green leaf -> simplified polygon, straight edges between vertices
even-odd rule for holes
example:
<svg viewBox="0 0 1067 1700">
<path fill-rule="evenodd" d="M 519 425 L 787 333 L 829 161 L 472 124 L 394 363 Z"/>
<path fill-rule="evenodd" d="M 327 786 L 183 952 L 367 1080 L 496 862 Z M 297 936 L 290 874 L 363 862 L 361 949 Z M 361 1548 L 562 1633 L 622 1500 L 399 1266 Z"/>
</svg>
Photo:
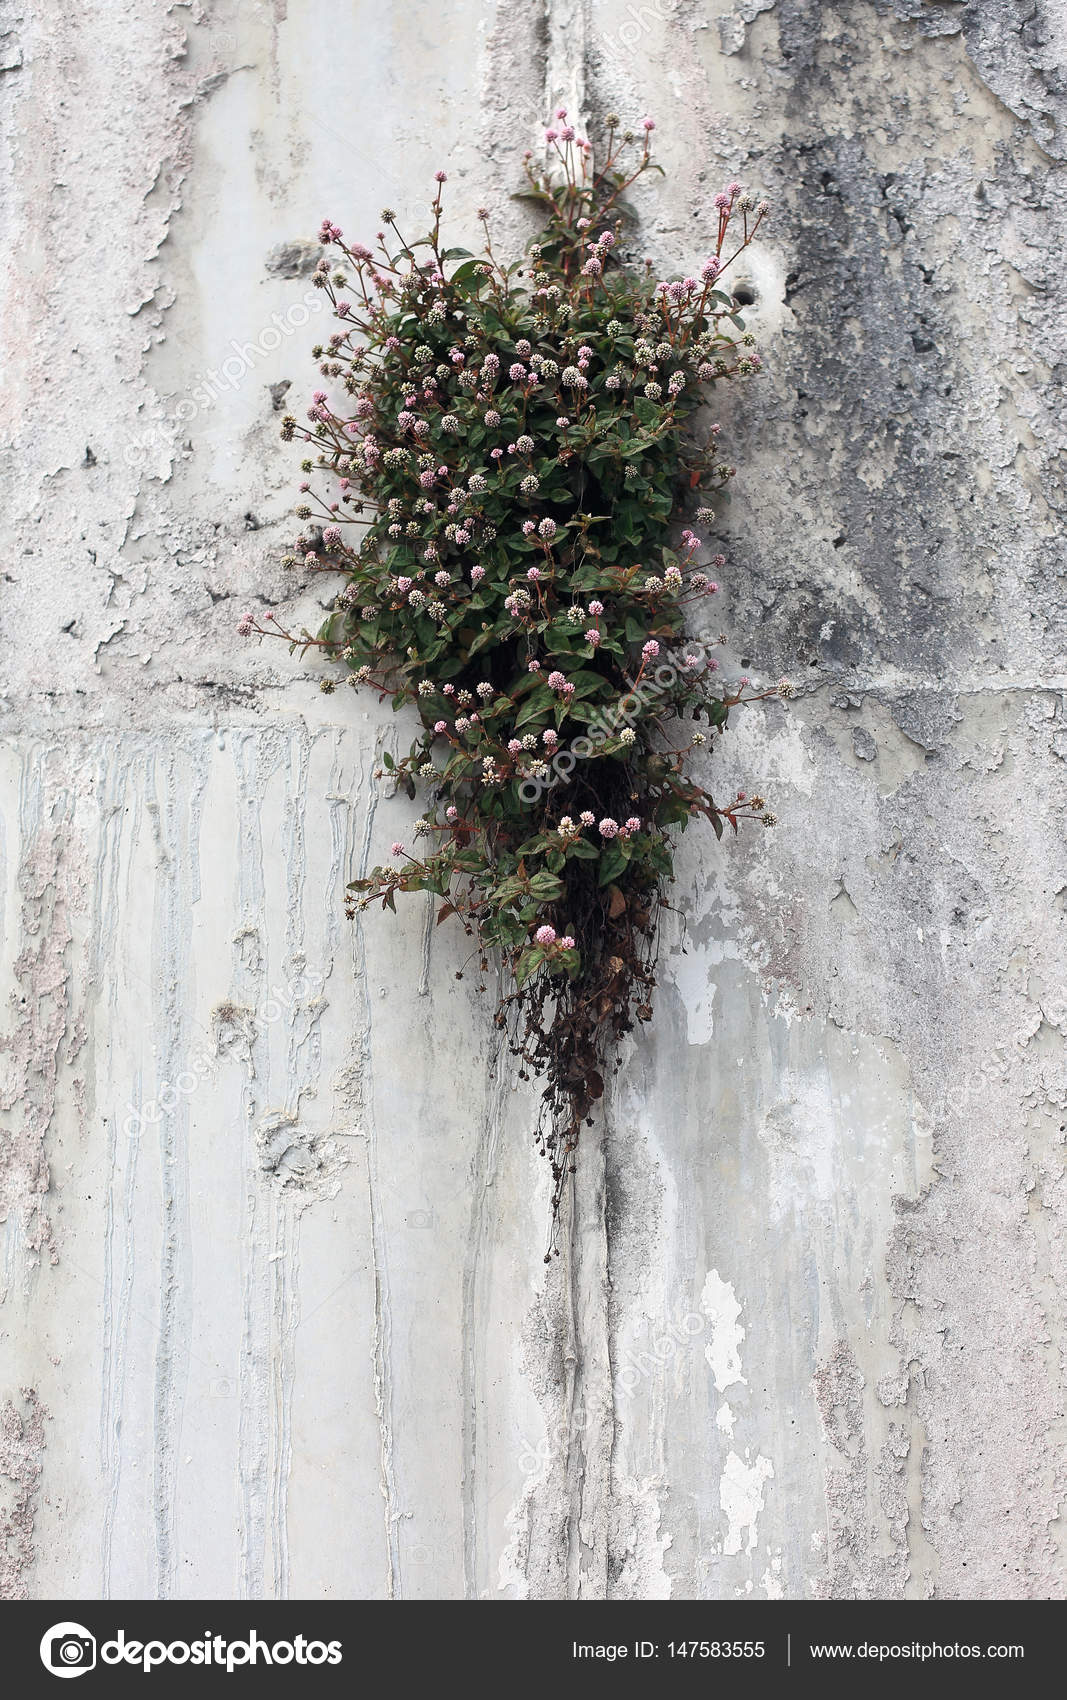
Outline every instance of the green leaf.
<svg viewBox="0 0 1067 1700">
<path fill-rule="evenodd" d="M 586 702 L 574 704 L 565 710 L 558 723 L 562 724 L 562 719 L 569 719 L 584 725 L 599 721 L 602 717 L 605 705 Z"/>
<path fill-rule="evenodd" d="M 543 962 L 545 955 L 544 947 L 534 946 L 522 953 L 515 967 L 515 976 L 516 984 L 520 989 Z"/>
<path fill-rule="evenodd" d="M 609 847 L 602 852 L 600 858 L 601 865 L 598 883 L 601 887 L 610 883 L 620 874 L 626 863 L 627 858 L 624 852 L 626 848 L 625 844 L 612 843 Z"/>
<path fill-rule="evenodd" d="M 488 646 L 498 634 L 495 627 L 490 627 L 490 629 L 480 633 L 469 643 L 468 656 L 473 656 Z"/>
<path fill-rule="evenodd" d="M 529 890 L 532 895 L 545 902 L 555 901 L 562 894 L 563 886 L 561 879 L 555 874 L 545 870 L 534 876 L 529 883 Z"/>
<path fill-rule="evenodd" d="M 569 675 L 569 682 L 575 686 L 572 700 L 579 700 L 600 691 L 606 686 L 607 682 L 602 674 L 588 669 L 580 669 Z"/>
<path fill-rule="evenodd" d="M 457 267 L 450 277 L 451 284 L 467 292 L 477 293 L 478 288 L 483 280 L 480 268 L 484 261 L 472 258 Z"/>
<path fill-rule="evenodd" d="M 555 699 L 555 694 L 546 683 L 542 683 L 535 689 L 516 720 L 515 725 L 516 730 L 547 713 Z"/>
</svg>

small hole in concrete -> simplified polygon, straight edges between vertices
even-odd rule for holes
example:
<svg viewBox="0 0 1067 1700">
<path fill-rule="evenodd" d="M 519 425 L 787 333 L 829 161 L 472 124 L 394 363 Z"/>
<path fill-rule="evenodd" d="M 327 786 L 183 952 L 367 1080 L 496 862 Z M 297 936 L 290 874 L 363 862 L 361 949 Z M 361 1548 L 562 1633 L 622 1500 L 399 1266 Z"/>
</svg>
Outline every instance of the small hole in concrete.
<svg viewBox="0 0 1067 1700">
<path fill-rule="evenodd" d="M 733 291 L 733 298 L 737 304 L 744 306 L 754 304 L 757 298 L 754 286 L 748 282 L 738 282 Z"/>
</svg>

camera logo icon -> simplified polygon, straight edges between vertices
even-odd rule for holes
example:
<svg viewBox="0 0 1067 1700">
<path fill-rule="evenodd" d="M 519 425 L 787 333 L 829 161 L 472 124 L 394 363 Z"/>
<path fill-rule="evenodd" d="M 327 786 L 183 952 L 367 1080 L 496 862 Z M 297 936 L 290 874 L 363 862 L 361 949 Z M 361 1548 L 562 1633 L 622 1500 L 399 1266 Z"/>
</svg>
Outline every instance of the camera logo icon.
<svg viewBox="0 0 1067 1700">
<path fill-rule="evenodd" d="M 54 1675 L 61 1678 L 77 1677 L 96 1666 L 96 1642 L 92 1634 L 82 1625 L 72 1622 L 64 1622 L 52 1626 L 41 1639 L 40 1654 L 43 1665 Z"/>
</svg>

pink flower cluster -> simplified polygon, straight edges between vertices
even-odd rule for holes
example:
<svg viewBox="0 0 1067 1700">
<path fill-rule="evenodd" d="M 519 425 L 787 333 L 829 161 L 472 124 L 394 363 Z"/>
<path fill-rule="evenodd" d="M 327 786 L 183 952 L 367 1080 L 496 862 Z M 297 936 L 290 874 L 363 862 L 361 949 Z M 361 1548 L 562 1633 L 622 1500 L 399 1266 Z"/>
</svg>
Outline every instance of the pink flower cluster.
<svg viewBox="0 0 1067 1700">
<path fill-rule="evenodd" d="M 557 943 L 560 949 L 566 950 L 575 948 L 575 939 L 569 934 L 558 936 L 554 928 L 547 924 L 539 927 L 534 934 L 535 943 L 544 946 L 550 946 Z"/>
</svg>

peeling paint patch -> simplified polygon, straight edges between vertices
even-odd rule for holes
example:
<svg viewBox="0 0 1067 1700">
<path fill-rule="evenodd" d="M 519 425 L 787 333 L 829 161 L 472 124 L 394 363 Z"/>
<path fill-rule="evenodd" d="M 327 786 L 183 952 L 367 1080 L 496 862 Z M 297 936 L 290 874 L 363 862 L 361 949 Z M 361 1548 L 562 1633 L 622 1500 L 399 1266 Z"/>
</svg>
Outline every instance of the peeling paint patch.
<svg viewBox="0 0 1067 1700">
<path fill-rule="evenodd" d="M 714 1007 L 716 992 L 714 973 L 716 955 L 713 949 L 692 949 L 684 956 L 676 956 L 671 960 L 670 969 L 671 975 L 681 995 L 681 1000 L 685 1013 L 688 1043 L 693 1046 L 710 1043 L 714 1033 Z"/>
<path fill-rule="evenodd" d="M 757 1522 L 764 1505 L 764 1485 L 774 1477 L 773 1464 L 759 1453 L 751 1465 L 732 1450 L 727 1457 L 720 1483 L 720 1504 L 729 1522 L 723 1545 L 723 1555 L 736 1555 L 742 1551 L 742 1535 L 748 1532 L 744 1551 L 751 1553 L 755 1548 L 757 1536 Z"/>
<path fill-rule="evenodd" d="M 731 1285 L 723 1281 L 714 1269 L 706 1277 L 700 1305 L 708 1319 L 711 1330 L 711 1340 L 705 1347 L 705 1357 L 712 1370 L 716 1389 L 720 1392 L 737 1383 L 746 1383 L 741 1371 L 740 1346 L 746 1332 L 740 1324 L 741 1306 Z"/>
<path fill-rule="evenodd" d="M 0 1409 L 0 1599 L 12 1600 L 28 1598 L 25 1574 L 34 1557 L 34 1517 L 42 1469 L 41 1454 L 44 1444 L 44 1423 L 48 1415 L 33 1387 L 20 1388 L 21 1408 L 8 1398 Z"/>
<path fill-rule="evenodd" d="M 56 1107 L 57 1088 L 64 1061 L 74 1059 L 80 1049 L 81 1019 L 73 1010 L 70 961 L 75 919 L 82 902 L 73 828 L 75 782 L 49 754 L 25 760 L 20 781 L 19 821 L 22 850 L 17 879 L 20 912 L 17 931 L 12 917 L 11 936 L 23 942 L 13 964 L 15 987 L 10 996 L 11 1024 L 0 1036 L 0 1111 L 8 1118 L 0 1151 L 0 1220 L 16 1225 L 31 1268 L 44 1253 L 53 1264 L 58 1254 L 52 1218 L 46 1204 L 52 1181 L 46 1146 Z"/>
<path fill-rule="evenodd" d="M 873 1426 L 866 1412 L 864 1397 L 866 1383 L 850 1341 L 839 1338 L 812 1380 L 830 1454 L 826 1468 L 826 1499 L 828 1514 L 828 1578 L 818 1592 L 832 1598 L 903 1598 L 909 1574 L 908 1511 L 904 1478 L 910 1447 L 909 1437 L 899 1425 L 889 1424 L 877 1458 L 872 1457 Z"/>
<path fill-rule="evenodd" d="M 780 1554 L 776 1554 L 772 1559 L 770 1564 L 761 1577 L 760 1583 L 766 1598 L 774 1600 L 784 1598 L 785 1594 L 782 1579 L 782 1558 Z"/>
</svg>

